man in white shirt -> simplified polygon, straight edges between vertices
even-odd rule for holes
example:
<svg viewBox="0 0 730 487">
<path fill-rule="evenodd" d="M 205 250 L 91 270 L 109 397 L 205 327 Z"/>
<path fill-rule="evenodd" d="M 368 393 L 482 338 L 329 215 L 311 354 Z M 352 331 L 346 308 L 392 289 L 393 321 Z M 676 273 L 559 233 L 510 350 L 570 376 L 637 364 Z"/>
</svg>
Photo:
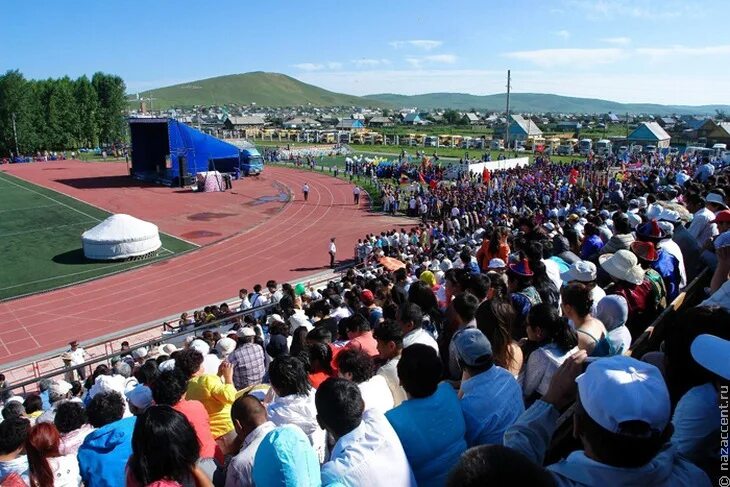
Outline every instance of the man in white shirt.
<svg viewBox="0 0 730 487">
<path fill-rule="evenodd" d="M 305 202 L 308 201 L 309 189 L 309 187 L 307 183 L 305 182 L 302 188 L 303 196 Z"/>
<path fill-rule="evenodd" d="M 253 487 L 252 469 L 255 456 L 259 446 L 265 435 L 274 429 L 275 425 L 267 419 L 266 409 L 255 396 L 241 396 L 231 406 L 231 416 L 238 439 L 241 443 L 241 447 L 237 454 L 232 458 L 226 472 L 225 487 Z"/>
<path fill-rule="evenodd" d="M 397 372 L 397 367 L 403 347 L 403 333 L 401 327 L 395 322 L 391 320 L 386 320 L 375 329 L 373 335 L 377 342 L 378 357 L 385 362 L 377 371 L 377 375 L 384 377 L 393 396 L 394 407 L 398 406 L 407 399 L 406 393 L 401 385 Z"/>
<path fill-rule="evenodd" d="M 84 349 L 78 346 L 78 342 L 74 340 L 69 343 L 70 348 L 67 352 L 71 355 L 71 365 L 73 366 L 83 364 L 86 360 L 86 353 Z M 83 367 L 76 370 L 80 379 L 83 380 L 86 378 L 86 373 Z"/>
<path fill-rule="evenodd" d="M 358 206 L 359 202 L 361 190 L 359 187 L 360 186 L 355 186 L 353 190 L 354 204 Z"/>
<path fill-rule="evenodd" d="M 335 267 L 336 247 L 335 242 L 335 236 L 330 239 L 329 249 L 330 263 L 330 267 L 333 268 Z"/>
<path fill-rule="evenodd" d="M 713 222 L 715 218 L 715 213 L 705 206 L 705 200 L 700 195 L 692 193 L 687 196 L 687 208 L 693 212 L 693 218 L 688 229 L 689 233 L 696 239 L 702 249 L 710 239 L 718 233 L 716 225 Z"/>
<path fill-rule="evenodd" d="M 330 378 L 321 384 L 315 395 L 315 402 L 317 409 L 317 420 L 321 427 L 327 430 L 336 441 L 329 461 L 323 464 L 321 469 L 322 485 L 342 485 L 367 487 L 381 485 L 390 485 L 407 487 L 416 485 L 416 481 L 398 436 L 382 413 L 372 409 L 364 412 L 364 403 L 357 385 L 346 379 Z"/>
<path fill-rule="evenodd" d="M 410 303 L 406 303 L 399 309 L 398 318 L 398 322 L 403 332 L 403 349 L 416 343 L 420 343 L 429 346 L 435 350 L 438 356 L 439 352 L 437 341 L 427 331 L 422 328 L 423 317 L 423 313 L 421 309 L 417 304 Z"/>
<path fill-rule="evenodd" d="M 244 288 L 239 291 L 239 293 L 240 303 L 238 309 L 239 312 L 241 312 L 251 308 L 252 307 L 248 297 L 248 290 Z"/>
</svg>

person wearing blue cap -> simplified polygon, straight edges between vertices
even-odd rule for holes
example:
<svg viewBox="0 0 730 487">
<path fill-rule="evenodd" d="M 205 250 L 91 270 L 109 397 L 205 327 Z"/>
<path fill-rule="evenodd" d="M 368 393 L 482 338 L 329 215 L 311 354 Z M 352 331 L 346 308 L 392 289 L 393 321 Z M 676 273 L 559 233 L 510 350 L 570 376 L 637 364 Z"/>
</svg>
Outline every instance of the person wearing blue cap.
<svg viewBox="0 0 730 487">
<path fill-rule="evenodd" d="M 460 394 L 462 410 L 466 426 L 466 440 L 469 447 L 486 444 L 501 444 L 504 433 L 524 411 L 522 389 L 510 372 L 494 364 L 491 344 L 481 330 L 472 328 L 463 330 L 455 335 L 454 341 L 459 363 L 463 371 Z"/>
</svg>

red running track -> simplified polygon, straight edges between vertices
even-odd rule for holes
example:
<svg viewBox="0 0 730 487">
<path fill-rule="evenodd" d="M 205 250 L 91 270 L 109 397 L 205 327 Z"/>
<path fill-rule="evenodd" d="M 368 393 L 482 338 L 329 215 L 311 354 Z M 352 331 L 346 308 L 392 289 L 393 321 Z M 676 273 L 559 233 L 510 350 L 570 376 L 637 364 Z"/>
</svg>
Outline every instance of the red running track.
<svg viewBox="0 0 730 487">
<path fill-rule="evenodd" d="M 358 208 L 352 204 L 352 185 L 325 175 L 277 167 L 266 167 L 267 176 L 290 188 L 293 197 L 281 210 L 255 227 L 189 253 L 123 273 L 49 292 L 0 303 L 0 361 L 7 363 L 64 347 L 71 339 L 88 340 L 123 330 L 129 327 L 220 301 L 235 295 L 240 287 L 252 288 L 253 284 L 272 279 L 282 282 L 292 282 L 325 269 L 328 264 L 327 248 L 330 236 L 337 236 L 338 258 L 351 258 L 354 245 L 364 234 L 413 224 L 405 220 L 367 212 L 365 199 Z M 305 181 L 310 185 L 309 202 L 303 202 L 300 189 Z M 134 215 L 134 198 L 124 198 L 128 203 L 127 212 Z M 164 192 L 160 192 L 159 205 L 167 205 Z M 205 198 L 207 194 L 202 195 L 190 193 L 189 198 Z M 109 199 L 116 199 L 114 190 L 108 188 Z M 23 171 L 11 171 L 15 176 L 23 177 Z M 95 197 L 94 205 L 104 207 Z M 92 165 L 85 165 L 87 173 Z"/>
</svg>

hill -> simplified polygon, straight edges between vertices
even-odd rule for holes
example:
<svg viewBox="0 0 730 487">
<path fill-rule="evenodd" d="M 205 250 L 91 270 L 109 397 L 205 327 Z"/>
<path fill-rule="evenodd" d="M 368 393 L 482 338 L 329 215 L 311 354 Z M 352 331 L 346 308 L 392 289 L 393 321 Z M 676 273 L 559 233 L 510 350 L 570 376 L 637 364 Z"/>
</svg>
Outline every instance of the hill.
<svg viewBox="0 0 730 487">
<path fill-rule="evenodd" d="M 622 103 L 599 99 L 570 97 L 550 94 L 526 93 L 513 93 L 510 97 L 510 110 L 515 112 L 542 113 L 548 112 L 567 113 L 592 113 L 641 114 L 669 115 L 674 114 L 715 114 L 715 110 L 730 111 L 730 105 L 708 105 L 700 106 L 666 105 L 643 103 Z M 419 95 L 376 94 L 364 96 L 367 99 L 384 102 L 396 107 L 416 107 L 426 110 L 441 108 L 449 108 L 460 110 L 505 111 L 506 93 L 480 96 L 460 93 L 431 93 Z"/>
<path fill-rule="evenodd" d="M 154 98 L 153 105 L 156 110 L 172 107 L 191 107 L 197 105 L 216 105 L 235 104 L 244 105 L 254 103 L 263 106 L 293 106 L 310 104 L 316 106 L 367 106 L 378 107 L 388 105 L 375 99 L 365 99 L 360 97 L 332 92 L 297 80 L 284 74 L 263 72 L 252 72 L 240 74 L 229 75 L 194 81 L 147 91 L 139 94 L 143 97 Z"/>
</svg>

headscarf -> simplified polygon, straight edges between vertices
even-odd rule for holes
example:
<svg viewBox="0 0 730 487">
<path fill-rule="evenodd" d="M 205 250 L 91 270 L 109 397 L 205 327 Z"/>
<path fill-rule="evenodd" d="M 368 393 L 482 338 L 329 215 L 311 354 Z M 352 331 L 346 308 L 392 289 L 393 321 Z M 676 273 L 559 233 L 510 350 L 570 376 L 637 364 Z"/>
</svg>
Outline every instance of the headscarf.
<svg viewBox="0 0 730 487">
<path fill-rule="evenodd" d="M 596 307 L 596 318 L 600 320 L 604 325 L 607 331 L 611 331 L 626 324 L 629 312 L 627 301 L 623 296 L 615 295 L 607 295 L 599 301 Z"/>
</svg>

